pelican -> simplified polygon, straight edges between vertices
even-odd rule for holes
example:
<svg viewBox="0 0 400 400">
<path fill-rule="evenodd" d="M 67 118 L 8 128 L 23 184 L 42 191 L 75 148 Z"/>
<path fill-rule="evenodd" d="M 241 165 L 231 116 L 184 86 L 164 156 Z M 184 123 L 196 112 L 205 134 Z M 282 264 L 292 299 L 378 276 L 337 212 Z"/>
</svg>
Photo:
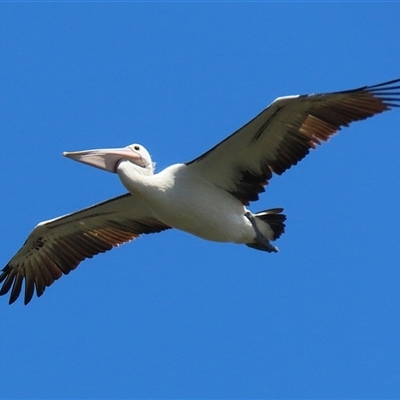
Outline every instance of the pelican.
<svg viewBox="0 0 400 400">
<path fill-rule="evenodd" d="M 142 234 L 157 233 L 173 227 L 207 240 L 218 242 L 231 242 L 268 252 L 278 252 L 277 248 L 272 244 L 284 231 L 286 218 L 281 207 L 253 213 L 246 208 L 250 202 L 258 200 L 260 194 L 274 174 L 280 175 L 307 155 L 314 148 L 352 122 L 361 120 L 400 106 L 400 78 L 376 85 L 350 90 L 330 93 L 279 97 L 253 119 L 214 147 L 190 162 L 175 164 L 156 174 L 149 152 L 140 143 L 121 148 L 101 149 L 62 153 L 69 158 L 117 174 L 128 193 L 73 213 L 40 223 L 33 230 L 21 248 L 3 269 L 0 278 L 0 295 L 4 295 L 11 290 L 9 305 L 19 297 L 25 280 L 24 304 L 29 304 L 35 291 L 39 298 L 53 282 L 77 267 L 80 262 L 137 238 Z"/>
</svg>

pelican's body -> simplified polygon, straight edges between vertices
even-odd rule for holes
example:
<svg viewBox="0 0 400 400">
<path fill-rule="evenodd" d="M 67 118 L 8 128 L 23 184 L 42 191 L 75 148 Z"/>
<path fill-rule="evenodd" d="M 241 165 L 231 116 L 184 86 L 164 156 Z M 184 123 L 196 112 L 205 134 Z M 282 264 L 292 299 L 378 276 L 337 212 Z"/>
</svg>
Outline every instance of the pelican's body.
<svg viewBox="0 0 400 400">
<path fill-rule="evenodd" d="M 218 188 L 198 173 L 194 173 L 184 164 L 175 164 L 154 175 L 144 176 L 139 173 L 131 163 L 124 161 L 119 164 L 117 172 L 126 189 L 136 198 L 143 203 L 156 218 L 171 227 L 176 228 L 207 240 L 219 242 L 250 243 L 254 238 L 254 230 L 248 219 L 244 216 L 246 209 L 242 203 L 224 190 Z"/>
<path fill-rule="evenodd" d="M 38 296 L 58 278 L 76 268 L 81 261 L 145 234 L 176 228 L 207 240 L 243 244 L 256 249 L 271 252 L 278 251 L 271 243 L 284 232 L 286 215 L 282 214 L 283 209 L 277 208 L 253 214 L 246 207 L 251 201 L 255 201 L 274 174 L 280 175 L 307 155 L 309 150 L 326 141 L 341 128 L 354 121 L 362 120 L 400 105 L 400 79 L 389 82 L 347 91 L 316 95 L 290 96 L 278 98 L 268 107 L 244 126 L 210 150 L 188 163 L 175 164 L 154 175 L 154 165 L 148 152 L 143 146 L 136 144 L 117 149 L 102 149 L 63 153 L 67 157 L 116 174 L 129 193 L 77 212 L 38 224 L 20 249 L 2 271 L 0 296 L 11 290 L 10 303 L 17 300 L 25 280 L 25 305 L 30 301 L 35 290 Z"/>
</svg>

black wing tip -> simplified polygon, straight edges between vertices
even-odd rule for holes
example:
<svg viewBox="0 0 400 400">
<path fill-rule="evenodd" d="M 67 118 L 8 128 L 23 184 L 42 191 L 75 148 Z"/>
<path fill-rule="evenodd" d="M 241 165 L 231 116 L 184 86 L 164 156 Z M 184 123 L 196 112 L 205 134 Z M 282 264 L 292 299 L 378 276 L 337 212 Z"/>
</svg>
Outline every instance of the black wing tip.
<svg viewBox="0 0 400 400">
<path fill-rule="evenodd" d="M 0 296 L 6 295 L 11 291 L 8 303 L 10 305 L 14 303 L 20 297 L 21 291 L 22 283 L 25 282 L 25 286 L 24 305 L 27 305 L 32 299 L 34 292 L 35 292 L 33 284 L 27 284 L 26 277 L 13 273 L 13 267 L 8 263 L 1 271 L 0 279 L 0 283 L 3 282 L 3 284 L 0 290 Z M 40 293 L 36 287 L 37 296 L 39 297 L 44 293 L 44 288 Z"/>
<path fill-rule="evenodd" d="M 15 280 L 16 276 L 11 276 L 12 271 L 12 267 L 8 264 L 1 270 L 2 272 L 0 276 L 0 283 L 3 282 L 2 286 L 0 290 L 0 296 L 3 296 L 7 294 L 14 285 Z M 16 301 L 16 300 L 19 296 L 19 294 L 11 293 L 9 300 L 9 305 L 10 305 Z"/>
<path fill-rule="evenodd" d="M 320 93 L 304 94 L 300 95 L 300 97 L 323 96 L 329 94 L 347 94 L 361 92 L 366 92 L 371 94 L 375 97 L 381 99 L 384 104 L 389 107 L 400 107 L 400 92 L 396 91 L 400 89 L 400 85 L 396 85 L 400 83 L 400 78 L 396 78 L 391 80 L 372 85 L 366 85 L 352 89 L 337 91 L 329 93 L 329 92 Z M 387 98 L 385 97 L 390 96 Z"/>
<path fill-rule="evenodd" d="M 376 90 L 382 90 L 383 88 L 387 88 L 392 85 L 398 83 L 400 83 L 400 78 L 396 78 L 398 79 L 395 79 L 383 82 L 377 84 L 364 87 L 363 89 L 366 89 L 371 90 L 369 89 Z M 400 86 L 395 86 L 397 87 L 392 87 L 392 89 L 395 89 L 400 87 Z"/>
<path fill-rule="evenodd" d="M 3 295 L 5 295 L 9 290 L 13 281 L 13 279 L 9 284 L 9 277 L 12 270 L 11 266 L 8 264 L 0 271 L 2 272 L 0 276 L 0 283 L 4 281 L 4 282 L 0 290 L 0 296 Z"/>
<path fill-rule="evenodd" d="M 384 105 L 389 109 L 393 108 L 400 107 L 400 78 L 380 83 L 375 85 L 367 86 L 364 90 L 372 95 L 376 98 L 381 100 Z"/>
<path fill-rule="evenodd" d="M 398 78 L 372 85 L 363 86 L 355 89 L 341 91 L 334 93 L 341 94 L 363 92 L 369 93 L 376 98 L 381 100 L 384 105 L 388 107 L 387 109 L 394 107 L 400 107 L 400 85 L 396 85 L 400 83 L 400 78 Z"/>
<path fill-rule="evenodd" d="M 338 93 L 336 94 L 345 93 L 349 93 L 363 91 L 374 92 L 378 92 L 382 90 L 392 90 L 399 89 L 400 85 L 392 86 L 398 83 L 400 83 L 400 78 L 397 78 L 392 80 L 381 82 L 377 84 L 371 85 L 366 85 L 352 89 L 345 90 L 334 92 L 332 93 Z M 329 94 L 327 93 L 322 93 L 325 94 Z"/>
</svg>

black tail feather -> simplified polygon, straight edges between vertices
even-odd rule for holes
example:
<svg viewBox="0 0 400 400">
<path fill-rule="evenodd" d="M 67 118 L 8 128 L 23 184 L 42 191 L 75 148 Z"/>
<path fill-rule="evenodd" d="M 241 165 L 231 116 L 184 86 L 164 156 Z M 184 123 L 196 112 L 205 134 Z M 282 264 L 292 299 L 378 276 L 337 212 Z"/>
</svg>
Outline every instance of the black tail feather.
<svg viewBox="0 0 400 400">
<path fill-rule="evenodd" d="M 283 234 L 285 230 L 285 226 L 284 222 L 286 219 L 286 215 L 282 213 L 284 208 L 275 208 L 267 210 L 254 214 L 254 217 L 260 218 L 260 219 L 269 224 L 274 233 L 273 240 L 277 239 Z"/>
</svg>

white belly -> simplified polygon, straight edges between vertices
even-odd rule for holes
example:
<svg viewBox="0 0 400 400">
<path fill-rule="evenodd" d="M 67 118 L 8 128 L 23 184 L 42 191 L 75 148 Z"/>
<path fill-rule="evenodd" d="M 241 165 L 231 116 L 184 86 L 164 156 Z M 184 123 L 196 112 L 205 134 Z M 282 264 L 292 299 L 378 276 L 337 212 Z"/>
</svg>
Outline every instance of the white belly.
<svg viewBox="0 0 400 400">
<path fill-rule="evenodd" d="M 160 221 L 172 227 L 185 231 L 202 238 L 213 241 L 224 242 L 247 243 L 252 241 L 255 235 L 253 227 L 244 215 L 246 210 L 242 203 L 224 190 L 218 188 L 213 184 L 199 176 L 188 175 L 183 164 L 174 165 L 155 175 L 148 177 L 145 185 L 141 185 L 128 179 L 118 172 L 123 183 L 132 194 L 143 202 Z"/>
<path fill-rule="evenodd" d="M 238 201 L 224 191 L 216 189 L 212 199 L 207 199 L 201 187 L 196 186 L 182 193 L 166 193 L 169 200 L 167 204 L 164 202 L 159 203 L 156 201 L 152 210 L 159 219 L 169 225 L 208 240 L 224 242 L 241 242 L 246 241 L 246 233 L 248 229 L 252 237 L 254 233 L 248 219 L 243 216 L 245 211 L 244 206 Z"/>
</svg>

